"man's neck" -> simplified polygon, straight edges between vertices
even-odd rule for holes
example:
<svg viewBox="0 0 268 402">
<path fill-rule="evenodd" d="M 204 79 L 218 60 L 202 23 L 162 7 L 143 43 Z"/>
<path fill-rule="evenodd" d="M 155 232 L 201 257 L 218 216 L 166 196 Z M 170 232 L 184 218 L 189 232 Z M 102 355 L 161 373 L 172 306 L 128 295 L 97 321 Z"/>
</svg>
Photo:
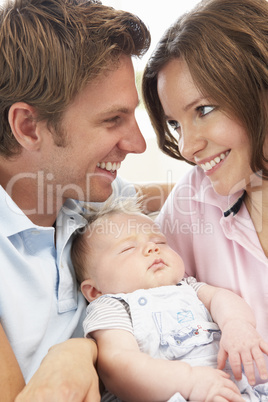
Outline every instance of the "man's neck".
<svg viewBox="0 0 268 402">
<path fill-rule="evenodd" d="M 39 226 L 49 227 L 53 225 L 57 217 L 59 211 L 62 205 L 62 201 L 57 200 L 55 195 L 48 185 L 47 186 L 43 179 L 44 176 L 41 171 L 35 173 L 31 172 L 25 165 L 25 170 L 14 161 L 6 161 L 2 165 L 2 161 L 0 159 L 0 184 L 16 204 L 33 223 Z"/>
</svg>

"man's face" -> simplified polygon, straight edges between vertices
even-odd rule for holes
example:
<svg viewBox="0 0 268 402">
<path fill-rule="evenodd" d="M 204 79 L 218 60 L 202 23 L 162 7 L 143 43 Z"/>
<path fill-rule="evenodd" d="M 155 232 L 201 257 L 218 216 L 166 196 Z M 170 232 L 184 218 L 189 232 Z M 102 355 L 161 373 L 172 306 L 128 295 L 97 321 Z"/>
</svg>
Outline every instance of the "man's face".
<svg viewBox="0 0 268 402">
<path fill-rule="evenodd" d="M 111 185 L 117 174 L 117 170 L 128 153 L 141 153 L 145 151 L 146 147 L 145 141 L 140 131 L 135 118 L 135 110 L 139 102 L 136 88 L 134 71 L 131 58 L 123 55 L 117 69 L 109 71 L 88 84 L 86 88 L 81 91 L 64 113 L 61 128 L 65 137 L 66 147 L 57 147 L 51 135 L 46 141 L 48 142 L 44 156 L 43 166 L 47 166 L 46 172 L 52 182 L 61 187 L 64 194 L 62 201 L 67 198 L 74 198 L 89 201 L 105 201 L 112 192 Z"/>
</svg>

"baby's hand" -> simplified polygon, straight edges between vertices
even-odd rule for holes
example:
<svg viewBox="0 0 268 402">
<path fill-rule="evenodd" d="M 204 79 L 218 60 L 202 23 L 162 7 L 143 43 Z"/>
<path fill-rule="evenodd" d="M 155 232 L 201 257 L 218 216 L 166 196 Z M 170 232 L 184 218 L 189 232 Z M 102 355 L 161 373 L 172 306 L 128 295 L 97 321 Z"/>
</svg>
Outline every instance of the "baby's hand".
<svg viewBox="0 0 268 402">
<path fill-rule="evenodd" d="M 219 401 L 224 402 L 228 401 L 233 402 L 243 402 L 244 400 L 241 395 L 239 390 L 232 380 L 230 380 L 228 374 L 220 370 L 209 367 L 193 367 L 191 373 L 189 377 L 189 381 L 191 381 L 191 390 L 188 396 L 187 400 L 191 401 L 200 402 L 214 402 Z"/>
<path fill-rule="evenodd" d="M 222 330 L 222 335 L 220 343 L 220 349 L 218 355 L 218 368 L 223 370 L 227 359 L 229 356 L 229 361 L 234 375 L 237 380 L 240 380 L 242 375 L 242 363 L 243 365 L 245 374 L 250 384 L 255 385 L 254 361 L 261 377 L 260 378 L 264 380 L 268 379 L 268 373 L 264 357 L 264 354 L 268 355 L 268 343 L 263 340 L 256 330 L 251 324 L 244 321 L 232 320 L 225 324 L 224 328 Z"/>
</svg>

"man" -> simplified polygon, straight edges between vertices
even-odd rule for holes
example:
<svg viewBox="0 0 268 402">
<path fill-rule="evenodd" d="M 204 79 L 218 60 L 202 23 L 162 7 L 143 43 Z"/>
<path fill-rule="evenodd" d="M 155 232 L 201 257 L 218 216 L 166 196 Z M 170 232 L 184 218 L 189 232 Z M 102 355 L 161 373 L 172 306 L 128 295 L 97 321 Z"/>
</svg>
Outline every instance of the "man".
<svg viewBox="0 0 268 402">
<path fill-rule="evenodd" d="M 77 228 L 85 225 L 81 203 L 70 199 L 88 202 L 105 201 L 112 193 L 112 183 L 116 178 L 118 169 L 128 153 L 139 153 L 145 151 L 145 143 L 136 122 L 134 114 L 138 101 L 131 56 L 141 56 L 149 48 L 150 36 L 144 24 L 132 14 L 103 6 L 98 1 L 74 0 L 16 0 L 4 7 L 0 17 L 0 185 L 0 278 L 0 372 L 1 400 L 10 401 L 24 388 L 17 401 L 99 401 L 97 377 L 94 367 L 97 353 L 95 345 L 90 340 L 82 339 L 81 321 L 84 317 L 85 302 L 77 286 L 69 255 L 72 235 Z M 116 179 L 117 194 L 126 191 L 121 181 Z M 40 370 L 36 371 L 44 357 Z M 128 193 L 135 190 L 128 187 Z"/>
</svg>

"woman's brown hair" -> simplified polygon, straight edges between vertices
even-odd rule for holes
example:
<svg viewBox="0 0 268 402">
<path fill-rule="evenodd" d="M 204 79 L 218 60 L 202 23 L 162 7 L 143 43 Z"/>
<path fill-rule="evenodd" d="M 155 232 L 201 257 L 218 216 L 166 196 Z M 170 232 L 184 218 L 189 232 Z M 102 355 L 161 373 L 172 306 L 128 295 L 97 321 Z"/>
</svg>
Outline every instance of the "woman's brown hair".
<svg viewBox="0 0 268 402">
<path fill-rule="evenodd" d="M 251 167 L 254 172 L 259 172 L 268 180 L 267 157 L 264 153 L 264 143 L 268 133 L 268 2 L 264 0 L 204 0 L 192 11 L 182 16 L 166 31 L 148 62 L 143 77 L 143 97 L 153 126 L 157 134 L 159 146 L 164 152 L 173 157 L 184 160 L 179 151 L 177 141 L 168 128 L 157 91 L 157 75 L 166 63 L 175 58 L 183 58 L 187 64 L 196 86 L 205 96 L 215 100 L 220 107 L 230 116 L 237 119 L 245 127 L 251 143 Z"/>
</svg>

